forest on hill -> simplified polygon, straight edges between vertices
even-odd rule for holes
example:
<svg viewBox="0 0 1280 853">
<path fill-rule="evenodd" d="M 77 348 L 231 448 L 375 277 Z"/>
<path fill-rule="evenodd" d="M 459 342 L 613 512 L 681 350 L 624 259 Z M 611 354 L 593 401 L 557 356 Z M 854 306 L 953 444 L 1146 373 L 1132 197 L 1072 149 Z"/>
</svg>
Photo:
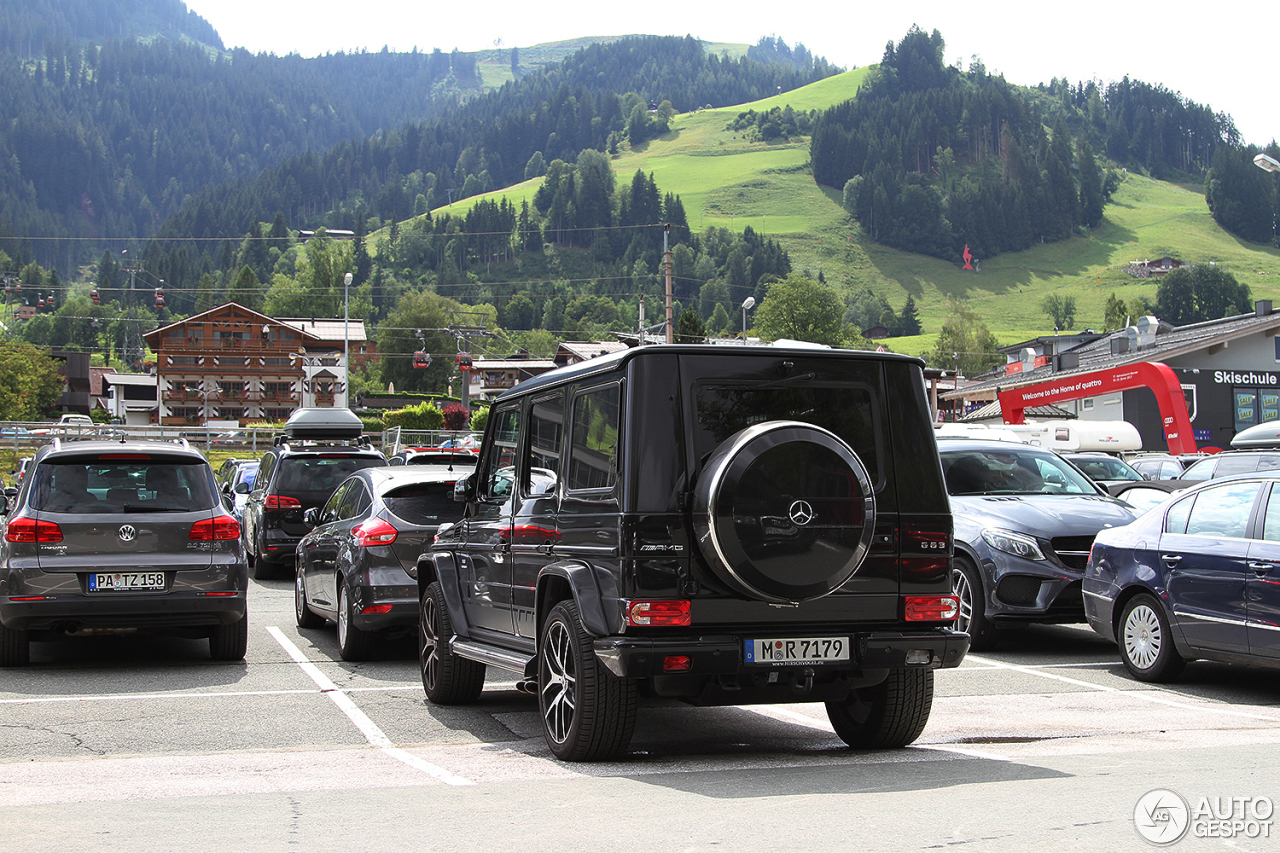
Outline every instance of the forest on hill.
<svg viewBox="0 0 1280 853">
<path fill-rule="evenodd" d="M 179 0 L 0 0 L 0 50 L 28 59 L 43 57 L 51 46 L 90 43 L 96 44 L 133 38 L 144 39 L 158 37 L 173 41 L 189 40 L 220 50 L 223 44 L 214 27 Z"/>
<path fill-rule="evenodd" d="M 810 140 L 814 180 L 843 192 L 846 207 L 874 240 L 897 249 L 959 261 L 965 248 L 980 259 L 1027 248 L 1034 243 L 1058 240 L 1097 226 L 1119 177 L 1106 168 L 1131 168 L 1161 179 L 1202 179 L 1218 152 L 1239 145 L 1232 120 L 1160 87 L 1126 79 L 1103 87 L 1094 81 L 1076 85 L 1056 80 L 1034 90 L 1016 88 L 976 63 L 965 72 L 944 63 L 942 35 L 913 28 L 899 43 L 887 46 L 878 74 L 855 98 L 819 114 Z"/>
</svg>

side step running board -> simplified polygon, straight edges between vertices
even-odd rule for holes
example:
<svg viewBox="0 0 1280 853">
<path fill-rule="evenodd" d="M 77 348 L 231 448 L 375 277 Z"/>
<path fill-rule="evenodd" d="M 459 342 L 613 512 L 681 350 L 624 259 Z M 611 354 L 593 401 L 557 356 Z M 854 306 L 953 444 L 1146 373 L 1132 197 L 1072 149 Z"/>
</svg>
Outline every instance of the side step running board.
<svg viewBox="0 0 1280 853">
<path fill-rule="evenodd" d="M 533 658 L 528 655 L 471 640 L 455 637 L 450 641 L 450 650 L 461 657 L 484 664 L 520 674 L 524 674 Z"/>
</svg>

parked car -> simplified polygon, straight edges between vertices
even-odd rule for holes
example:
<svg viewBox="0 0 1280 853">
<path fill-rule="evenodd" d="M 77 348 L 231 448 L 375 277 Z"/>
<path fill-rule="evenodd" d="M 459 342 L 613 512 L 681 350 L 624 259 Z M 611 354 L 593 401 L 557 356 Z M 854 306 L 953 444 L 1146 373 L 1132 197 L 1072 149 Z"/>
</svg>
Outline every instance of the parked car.
<svg viewBox="0 0 1280 853">
<path fill-rule="evenodd" d="M 460 475 L 434 466 L 369 468 L 355 472 L 340 484 L 323 507 L 305 510 L 304 523 L 313 529 L 298 542 L 295 563 L 295 615 L 299 628 L 317 628 L 327 620 L 336 622 L 340 656 L 349 661 L 366 659 L 384 640 L 416 629 L 419 615 L 416 574 L 417 561 L 441 525 L 461 519 L 463 506 L 453 500 L 454 486 Z"/>
<path fill-rule="evenodd" d="M 480 442 L 478 438 L 472 435 L 466 435 L 458 438 L 446 440 L 438 446 L 443 449 L 457 449 L 466 450 L 473 453 L 478 453 L 480 446 Z"/>
<path fill-rule="evenodd" d="M 223 483 L 222 490 L 224 497 L 224 502 L 237 520 L 241 519 L 243 515 L 243 510 L 253 486 L 260 463 L 256 461 L 242 461 L 235 466 L 227 481 Z"/>
<path fill-rule="evenodd" d="M 900 355 L 820 349 L 672 345 L 629 349 L 542 374 L 500 395 L 492 406 L 476 472 L 458 482 L 456 494 L 466 504 L 464 520 L 442 527 L 417 566 L 420 664 L 425 693 L 433 704 L 466 704 L 480 697 L 487 665 L 514 672 L 520 689 L 537 694 L 540 726 L 552 754 L 565 761 L 604 760 L 623 755 L 632 736 L 639 694 L 676 698 L 698 705 L 823 702 L 836 733 L 854 748 L 901 748 L 918 737 L 929 717 L 935 669 L 961 663 L 969 637 L 952 629 L 957 609 L 949 582 L 951 523 L 923 382 L 922 361 Z"/>
<path fill-rule="evenodd" d="M 0 557 L 0 666 L 19 666 L 29 662 L 29 641 L 90 630 L 140 629 L 208 638 L 212 658 L 237 661 L 245 655 L 247 639 L 246 603 L 247 569 L 238 523 L 221 508 L 212 471 L 201 452 L 184 444 L 136 441 L 54 441 L 36 452 L 26 483 L 5 511 Z"/>
<path fill-rule="evenodd" d="M 12 482 L 14 486 L 21 486 L 24 480 L 33 457 L 25 456 L 17 459 L 14 470 L 11 472 Z"/>
<path fill-rule="evenodd" d="M 424 465 L 439 466 L 446 468 L 457 467 L 466 470 L 474 469 L 478 461 L 477 455 L 471 451 L 445 448 L 406 448 L 388 457 L 388 466 L 420 466 Z"/>
<path fill-rule="evenodd" d="M 1060 453 L 1060 455 L 1082 471 L 1095 482 L 1110 491 L 1110 487 L 1145 481 L 1144 476 L 1123 460 L 1110 454 L 1101 452 Z"/>
<path fill-rule="evenodd" d="M 1123 501 L 1140 514 L 1165 501 L 1170 493 L 1184 489 L 1188 485 L 1175 480 L 1157 481 L 1145 480 L 1140 482 L 1115 484 L 1108 487 L 1108 491 L 1115 497 Z"/>
<path fill-rule="evenodd" d="M 306 509 L 323 506 L 339 483 L 356 470 L 369 467 L 386 467 L 386 458 L 362 435 L 363 425 L 348 409 L 306 408 L 296 410 L 287 421 L 283 432 L 262 457 L 253 487 L 244 506 L 242 517 L 244 543 L 255 579 L 275 577 L 293 564 L 298 541 L 309 531 L 302 518 Z"/>
<path fill-rule="evenodd" d="M 1280 450 L 1230 450 L 1221 452 L 1197 461 L 1190 465 L 1178 478 L 1184 485 L 1206 480 L 1242 474 L 1280 470 Z"/>
<path fill-rule="evenodd" d="M 239 465 L 246 460 L 235 457 L 229 457 L 223 461 L 216 472 L 216 476 L 219 482 L 225 484 Z"/>
<path fill-rule="evenodd" d="M 247 444 L 252 441 L 252 436 L 248 431 L 242 430 L 220 432 L 209 439 L 210 445 L 223 447 L 232 446 L 239 446 Z"/>
<path fill-rule="evenodd" d="M 1166 453 L 1146 453 L 1130 457 L 1127 462 L 1145 478 L 1149 480 L 1169 480 L 1178 478 L 1192 464 L 1203 459 L 1210 458 L 1208 454 L 1202 453 L 1173 455 Z"/>
<path fill-rule="evenodd" d="M 1085 608 L 1089 623 L 1100 636 L 1118 642 L 1121 660 L 1134 678 L 1148 683 L 1176 680 L 1189 660 L 1202 659 L 1280 668 L 1280 515 L 1280 471 L 1209 480 L 1178 493 L 1128 526 L 1102 531 L 1095 541 L 1084 578 Z"/>
<path fill-rule="evenodd" d="M 959 600 L 960 616 L 956 627 L 971 634 L 973 650 L 990 648 L 999 642 L 1002 629 L 1036 623 L 1064 623 L 1084 621 L 1081 581 L 1091 545 L 1098 530 L 1130 524 L 1136 514 L 1055 453 L 1028 445 L 996 441 L 940 438 L 939 450 L 955 524 L 955 552 L 951 585 Z"/>
</svg>

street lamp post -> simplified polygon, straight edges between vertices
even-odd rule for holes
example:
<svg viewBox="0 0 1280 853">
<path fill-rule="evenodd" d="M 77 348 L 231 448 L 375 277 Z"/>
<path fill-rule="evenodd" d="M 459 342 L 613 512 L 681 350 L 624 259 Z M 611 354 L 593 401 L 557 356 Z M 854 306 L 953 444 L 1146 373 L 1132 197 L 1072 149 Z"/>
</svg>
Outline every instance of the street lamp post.
<svg viewBox="0 0 1280 853">
<path fill-rule="evenodd" d="M 742 310 L 742 330 L 743 346 L 747 345 L 747 311 L 755 306 L 756 302 L 753 296 L 748 296 L 743 302 L 741 306 Z"/>
<path fill-rule="evenodd" d="M 1259 153 L 1254 158 L 1254 164 L 1265 171 L 1273 173 L 1280 172 L 1280 161 L 1264 153 Z M 1276 201 L 1273 197 L 1273 246 L 1277 241 L 1276 208 L 1275 210 Z"/>
<path fill-rule="evenodd" d="M 349 388 L 350 384 L 349 377 L 350 373 L 349 368 L 350 359 L 349 352 L 349 287 L 353 280 L 353 275 L 350 271 L 344 275 L 344 398 L 346 402 L 346 407 L 350 410 L 350 393 Z"/>
</svg>

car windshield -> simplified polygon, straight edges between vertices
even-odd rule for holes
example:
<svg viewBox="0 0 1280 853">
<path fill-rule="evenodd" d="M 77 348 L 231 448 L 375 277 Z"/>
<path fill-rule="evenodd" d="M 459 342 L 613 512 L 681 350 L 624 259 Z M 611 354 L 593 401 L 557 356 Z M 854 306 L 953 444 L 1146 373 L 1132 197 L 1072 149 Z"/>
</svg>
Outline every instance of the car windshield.
<svg viewBox="0 0 1280 853">
<path fill-rule="evenodd" d="M 1123 461 L 1112 457 L 1076 457 L 1071 460 L 1075 465 L 1095 480 L 1117 480 L 1138 481 L 1143 479 L 1140 474 Z"/>
<path fill-rule="evenodd" d="M 206 474 L 207 466 L 199 460 L 157 458 L 149 454 L 120 453 L 60 458 L 36 466 L 31 503 L 34 509 L 51 512 L 103 513 L 185 511 L 208 509 L 215 505 Z"/>
<path fill-rule="evenodd" d="M 1048 495 L 1079 494 L 1097 495 L 1097 490 L 1087 478 L 1056 455 L 1014 448 L 949 451 L 941 455 L 948 492 L 951 496 L 1010 494 L 1044 494 Z"/>
</svg>

